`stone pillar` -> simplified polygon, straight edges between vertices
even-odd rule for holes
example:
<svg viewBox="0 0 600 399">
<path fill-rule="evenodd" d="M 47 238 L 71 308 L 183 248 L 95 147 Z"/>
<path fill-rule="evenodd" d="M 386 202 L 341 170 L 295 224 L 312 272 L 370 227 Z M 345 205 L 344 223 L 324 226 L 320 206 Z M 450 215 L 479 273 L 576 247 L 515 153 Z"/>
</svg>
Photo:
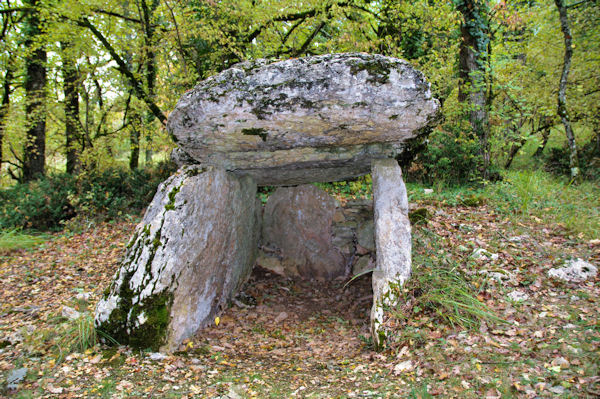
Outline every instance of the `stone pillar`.
<svg viewBox="0 0 600 399">
<path fill-rule="evenodd" d="M 333 236 L 332 227 L 336 206 L 335 200 L 323 190 L 311 185 L 302 185 L 295 187 L 280 187 L 270 196 L 265 207 L 262 232 L 262 244 L 279 252 L 282 259 L 283 267 L 286 275 L 293 275 L 297 274 L 304 278 L 322 280 L 331 280 L 345 274 L 346 260 L 339 249 L 335 247 L 332 241 Z"/>
<path fill-rule="evenodd" d="M 168 351 L 176 350 L 183 340 L 192 336 L 199 329 L 211 323 L 249 276 L 256 256 L 260 222 L 258 218 L 255 183 L 248 177 L 239 178 L 221 169 L 212 168 L 184 167 L 160 185 L 156 194 L 128 245 L 125 256 L 109 290 L 97 306 L 95 321 L 96 328 L 118 342 L 140 348 Z"/>
<path fill-rule="evenodd" d="M 378 348 L 382 347 L 387 336 L 384 308 L 397 306 L 400 290 L 403 285 L 410 276 L 411 270 L 411 229 L 408 217 L 408 203 L 406 190 L 401 171 L 396 160 L 392 159 L 373 160 L 372 169 L 376 255 L 377 259 L 376 266 L 372 276 L 373 295 L 373 304 L 371 312 L 371 331 L 374 344 Z"/>
</svg>

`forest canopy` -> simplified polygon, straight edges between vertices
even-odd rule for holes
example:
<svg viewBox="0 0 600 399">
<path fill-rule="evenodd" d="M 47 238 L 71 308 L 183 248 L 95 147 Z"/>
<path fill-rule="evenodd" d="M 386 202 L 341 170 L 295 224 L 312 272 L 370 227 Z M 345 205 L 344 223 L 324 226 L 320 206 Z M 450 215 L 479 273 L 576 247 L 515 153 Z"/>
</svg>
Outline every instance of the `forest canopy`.
<svg viewBox="0 0 600 399">
<path fill-rule="evenodd" d="M 2 96 L 0 119 L 0 182 L 5 186 L 34 180 L 41 176 L 65 172 L 71 175 L 114 168 L 136 169 L 166 159 L 174 146 L 163 125 L 180 96 L 200 81 L 241 61 L 263 58 L 275 60 L 327 53 L 359 51 L 405 58 L 425 73 L 443 106 L 444 120 L 433 132 L 423 152 L 408 168 L 409 175 L 424 182 L 442 181 L 461 183 L 493 179 L 520 157 L 528 168 L 540 164 L 576 179 L 598 177 L 598 155 L 600 151 L 599 73 L 600 53 L 600 3 L 593 0 L 541 0 L 519 1 L 472 0 L 326 0 L 289 1 L 285 0 L 102 0 L 5 0 L 1 1 L 0 81 Z"/>
</svg>

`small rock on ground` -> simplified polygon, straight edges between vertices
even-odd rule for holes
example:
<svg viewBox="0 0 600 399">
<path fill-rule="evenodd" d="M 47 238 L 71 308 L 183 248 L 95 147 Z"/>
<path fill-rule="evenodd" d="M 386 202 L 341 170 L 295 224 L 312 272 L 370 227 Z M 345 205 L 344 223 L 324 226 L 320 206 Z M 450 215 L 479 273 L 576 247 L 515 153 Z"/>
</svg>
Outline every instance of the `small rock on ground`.
<svg viewBox="0 0 600 399">
<path fill-rule="evenodd" d="M 529 295 L 526 293 L 522 291 L 513 291 L 508 294 L 508 296 L 512 301 L 517 302 L 521 302 L 526 300 L 529 299 Z"/>
<path fill-rule="evenodd" d="M 27 373 L 28 369 L 26 368 L 20 368 L 16 369 L 13 369 L 9 374 L 7 378 L 7 389 L 12 390 L 17 389 L 19 383 L 23 381 Z"/>
<path fill-rule="evenodd" d="M 581 259 L 577 259 L 573 260 L 570 260 L 566 262 L 564 267 L 560 268 L 553 268 L 548 271 L 548 276 L 556 278 L 566 281 L 577 282 L 582 282 L 595 277 L 597 273 L 597 267 L 592 264 Z"/>
</svg>

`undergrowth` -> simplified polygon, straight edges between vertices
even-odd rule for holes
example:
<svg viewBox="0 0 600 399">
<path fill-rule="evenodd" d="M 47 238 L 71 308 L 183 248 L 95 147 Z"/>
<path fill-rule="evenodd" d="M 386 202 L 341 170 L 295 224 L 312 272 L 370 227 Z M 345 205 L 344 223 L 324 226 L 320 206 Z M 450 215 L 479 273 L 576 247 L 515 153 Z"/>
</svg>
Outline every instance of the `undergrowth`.
<svg viewBox="0 0 600 399">
<path fill-rule="evenodd" d="M 0 253 L 18 249 L 27 249 L 35 247 L 45 242 L 49 237 L 46 235 L 37 235 L 25 233 L 16 229 L 4 231 L 0 231 Z"/>
<path fill-rule="evenodd" d="M 569 231 L 583 238 L 597 238 L 600 231 L 600 187 L 592 182 L 585 182 L 576 185 L 570 184 L 567 180 L 555 177 L 543 171 L 510 172 L 502 182 L 489 186 L 486 191 L 486 195 L 499 212 L 517 220 L 526 215 L 547 222 L 553 222 L 560 225 Z"/>
<path fill-rule="evenodd" d="M 0 188 L 0 228 L 8 229 L 21 228 L 44 230 L 60 229 L 65 222 L 75 217 L 114 220 L 128 213 L 137 212 L 148 205 L 156 191 L 158 185 L 174 171 L 172 164 L 158 164 L 154 169 L 140 169 L 133 171 L 117 168 L 112 168 L 99 171 L 82 171 L 76 176 L 63 173 L 47 176 L 31 182 L 19 184 L 6 188 Z"/>
<path fill-rule="evenodd" d="M 465 267 L 443 251 L 438 243 L 440 238 L 433 232 L 424 227 L 414 230 L 413 272 L 411 277 L 403 288 L 398 308 L 393 312 L 393 316 L 402 324 L 421 317 L 454 327 L 469 329 L 478 327 L 482 321 L 492 322 L 502 322 L 502 319 L 497 316 L 482 302 L 477 298 L 478 290 L 469 283 L 468 279 L 462 271 Z"/>
</svg>

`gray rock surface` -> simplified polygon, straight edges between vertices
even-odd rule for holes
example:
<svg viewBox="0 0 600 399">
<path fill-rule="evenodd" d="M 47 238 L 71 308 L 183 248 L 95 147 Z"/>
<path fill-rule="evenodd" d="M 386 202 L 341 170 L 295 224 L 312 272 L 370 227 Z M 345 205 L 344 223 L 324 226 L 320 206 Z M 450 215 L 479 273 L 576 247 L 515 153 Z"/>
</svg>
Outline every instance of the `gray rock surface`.
<svg viewBox="0 0 600 399">
<path fill-rule="evenodd" d="M 371 312 L 371 331 L 375 346 L 380 347 L 387 336 L 383 310 L 384 306 L 396 306 L 398 301 L 398 291 L 410 276 L 411 272 L 411 229 L 408 217 L 408 204 L 407 195 L 400 168 L 394 159 L 381 159 L 373 162 L 372 170 L 376 251 L 377 257 L 376 268 L 372 275 L 373 296 L 373 306 Z"/>
<path fill-rule="evenodd" d="M 295 187 L 280 187 L 270 196 L 264 210 L 262 234 L 262 244 L 275 249 L 281 254 L 284 268 L 288 269 L 295 267 L 300 275 L 305 278 L 332 279 L 345 274 L 345 260 L 341 253 L 332 245 L 332 225 L 336 207 L 335 200 L 324 191 L 312 185 L 302 185 Z"/>
<path fill-rule="evenodd" d="M 357 236 L 357 241 L 359 245 L 366 249 L 370 251 L 374 251 L 375 249 L 374 224 L 373 220 L 368 220 L 361 224 L 358 229 L 356 234 Z"/>
<path fill-rule="evenodd" d="M 125 256 L 108 293 L 97 305 L 95 325 L 120 343 L 142 348 L 167 351 L 175 350 L 182 341 L 213 321 L 215 316 L 247 279 L 255 259 L 259 224 L 256 206 L 256 185 L 250 177 L 239 178 L 221 169 L 185 167 L 161 184 L 129 244 Z"/>
<path fill-rule="evenodd" d="M 28 369 L 26 368 L 20 368 L 11 370 L 7 377 L 6 382 L 6 388 L 9 390 L 16 390 L 21 382 L 25 379 Z"/>
<path fill-rule="evenodd" d="M 359 256 L 358 258 L 353 266 L 352 275 L 355 276 L 365 274 L 372 270 L 375 266 L 375 261 L 374 263 L 369 255 Z"/>
<path fill-rule="evenodd" d="M 565 266 L 561 268 L 553 268 L 548 271 L 548 275 L 551 277 L 560 279 L 565 281 L 576 282 L 582 282 L 595 277 L 597 273 L 597 267 L 592 264 L 581 259 L 572 259 L 566 262 L 565 261 Z"/>
<path fill-rule="evenodd" d="M 192 160 L 203 165 L 215 165 L 240 174 L 251 174 L 259 185 L 278 185 L 341 180 L 368 173 L 372 159 L 396 156 L 406 150 L 407 146 L 428 132 L 428 128 L 437 118 L 440 104 L 431 97 L 430 88 L 424 77 L 407 62 L 396 58 L 360 53 L 348 53 L 292 59 L 269 64 L 264 60 L 239 64 L 202 82 L 182 96 L 169 118 L 167 127 L 181 149 L 172 156 L 181 164 Z"/>
<path fill-rule="evenodd" d="M 81 317 L 81 313 L 74 309 L 68 306 L 64 305 L 62 308 L 61 313 L 62 316 L 70 320 L 74 320 L 79 318 Z"/>
<path fill-rule="evenodd" d="M 276 256 L 270 256 L 260 251 L 256 261 L 256 265 L 261 268 L 268 271 L 281 276 L 288 277 L 296 276 L 299 274 L 295 268 L 290 269 L 286 269 L 282 261 Z"/>
</svg>

